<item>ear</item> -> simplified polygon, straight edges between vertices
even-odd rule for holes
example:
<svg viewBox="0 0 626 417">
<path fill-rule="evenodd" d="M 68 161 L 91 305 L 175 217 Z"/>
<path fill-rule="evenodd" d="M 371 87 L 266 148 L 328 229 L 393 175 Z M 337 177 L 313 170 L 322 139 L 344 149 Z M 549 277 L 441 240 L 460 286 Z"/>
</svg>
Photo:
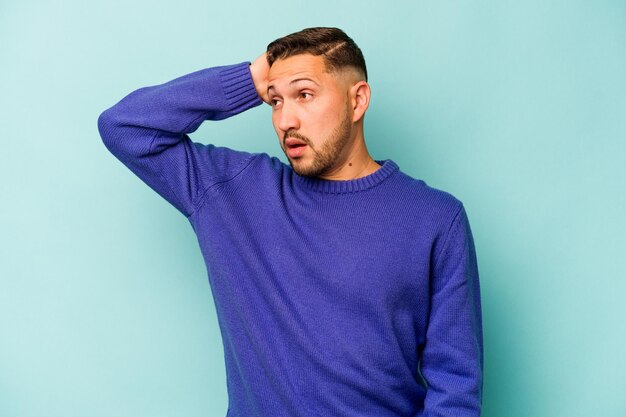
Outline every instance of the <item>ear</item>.
<svg viewBox="0 0 626 417">
<path fill-rule="evenodd" d="M 359 81 L 352 86 L 350 90 L 350 95 L 353 113 L 353 122 L 355 123 L 362 119 L 365 113 L 369 106 L 371 92 L 369 84 L 365 81 Z"/>
</svg>

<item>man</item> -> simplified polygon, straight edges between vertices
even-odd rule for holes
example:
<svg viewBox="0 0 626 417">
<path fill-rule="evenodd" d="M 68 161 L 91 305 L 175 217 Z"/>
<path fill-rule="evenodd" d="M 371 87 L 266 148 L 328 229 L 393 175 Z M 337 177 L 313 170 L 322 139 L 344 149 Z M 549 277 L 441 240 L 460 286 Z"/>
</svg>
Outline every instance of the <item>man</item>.
<svg viewBox="0 0 626 417">
<path fill-rule="evenodd" d="M 197 235 L 209 275 L 224 346 L 229 399 L 228 417 L 400 416 L 480 416 L 483 360 L 481 313 L 477 263 L 472 235 L 463 204 L 455 197 L 404 174 L 393 160 L 373 160 L 364 143 L 363 120 L 371 96 L 361 49 L 342 31 L 335 28 L 309 28 L 274 41 L 256 61 L 199 70 L 163 84 L 135 90 L 101 115 L 97 124 L 106 147 L 125 165 L 187 217 Z M 271 104 L 273 124 L 290 165 L 264 153 L 251 153 L 191 141 L 189 137 L 205 120 L 221 120 L 263 103 Z"/>
</svg>

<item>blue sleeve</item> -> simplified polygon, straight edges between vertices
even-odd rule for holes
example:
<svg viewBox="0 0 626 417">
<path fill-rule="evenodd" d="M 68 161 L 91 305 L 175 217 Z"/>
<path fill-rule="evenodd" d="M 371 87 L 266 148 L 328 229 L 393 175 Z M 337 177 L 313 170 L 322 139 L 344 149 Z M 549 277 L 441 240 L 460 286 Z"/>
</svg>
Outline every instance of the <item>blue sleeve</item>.
<svg viewBox="0 0 626 417">
<path fill-rule="evenodd" d="M 431 279 L 431 304 L 426 339 L 421 358 L 421 373 L 427 384 L 424 417 L 479 417 L 481 412 L 483 380 L 483 345 L 481 303 L 477 262 L 472 234 L 465 209 L 462 204 L 451 225 L 442 248 L 434 263 Z"/>
<path fill-rule="evenodd" d="M 111 153 L 143 181 L 186 216 L 190 216 L 207 188 L 216 183 L 230 179 L 244 168 L 254 154 L 227 148 L 193 142 L 188 135 L 196 130 L 206 120 L 220 120 L 230 117 L 262 103 L 257 93 L 252 80 L 248 61 L 239 64 L 203 69 L 177 78 L 163 84 L 141 88 L 132 92 L 99 116 L 98 128 L 104 144 Z"/>
</svg>

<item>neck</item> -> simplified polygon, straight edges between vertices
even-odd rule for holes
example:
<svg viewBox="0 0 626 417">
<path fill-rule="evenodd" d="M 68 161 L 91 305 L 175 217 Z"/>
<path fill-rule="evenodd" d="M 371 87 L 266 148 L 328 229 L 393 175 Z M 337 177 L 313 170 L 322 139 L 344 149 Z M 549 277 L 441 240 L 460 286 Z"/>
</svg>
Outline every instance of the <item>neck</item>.
<svg viewBox="0 0 626 417">
<path fill-rule="evenodd" d="M 320 179 L 333 180 L 348 180 L 360 178 L 371 174 L 378 170 L 380 166 L 370 155 L 367 149 L 362 133 L 357 135 L 353 142 L 353 146 L 346 152 L 346 156 L 340 159 L 336 167 L 324 174 L 319 176 Z"/>
</svg>

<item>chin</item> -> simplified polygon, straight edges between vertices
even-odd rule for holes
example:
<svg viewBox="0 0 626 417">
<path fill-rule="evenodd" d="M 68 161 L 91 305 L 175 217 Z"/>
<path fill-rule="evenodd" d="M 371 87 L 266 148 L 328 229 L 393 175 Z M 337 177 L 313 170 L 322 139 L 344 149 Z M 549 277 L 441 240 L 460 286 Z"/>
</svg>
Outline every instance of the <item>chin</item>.
<svg viewBox="0 0 626 417">
<path fill-rule="evenodd" d="M 295 159 L 293 160 L 288 158 L 291 166 L 294 171 L 299 175 L 307 177 L 317 177 L 322 173 L 317 170 L 311 169 L 315 167 L 313 167 L 311 163 L 304 163 L 301 158 Z"/>
</svg>

